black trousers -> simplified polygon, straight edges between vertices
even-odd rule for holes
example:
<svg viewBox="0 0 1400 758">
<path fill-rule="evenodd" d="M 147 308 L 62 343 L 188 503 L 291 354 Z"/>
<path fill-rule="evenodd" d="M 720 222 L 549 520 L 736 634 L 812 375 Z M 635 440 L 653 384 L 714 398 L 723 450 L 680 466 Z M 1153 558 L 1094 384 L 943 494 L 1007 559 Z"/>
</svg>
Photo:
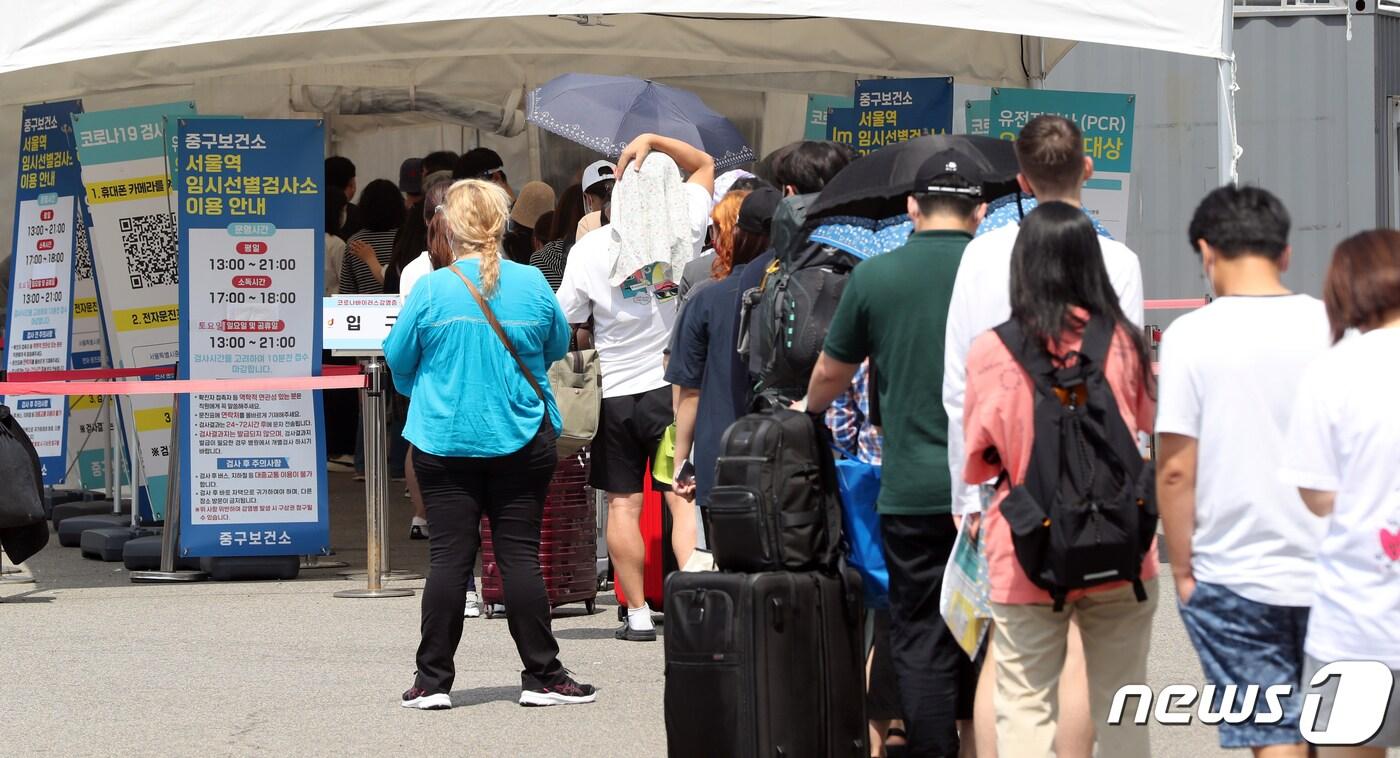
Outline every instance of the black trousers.
<svg viewBox="0 0 1400 758">
<path fill-rule="evenodd" d="M 976 684 L 976 669 L 942 620 L 939 604 L 943 576 L 958 532 L 950 515 L 880 517 L 884 552 L 890 579 L 891 649 L 908 739 L 907 756 L 958 756 L 960 746 L 956 721 L 972 719 L 972 700 Z"/>
<path fill-rule="evenodd" d="M 523 665 L 522 687 L 530 689 L 557 684 L 565 676 L 551 627 L 551 609 L 538 560 L 543 506 L 556 463 L 555 432 L 546 423 L 535 437 L 520 450 L 507 456 L 488 458 L 439 457 L 415 448 L 413 462 L 428 514 L 430 543 L 430 573 L 423 591 L 421 618 L 421 641 L 417 653 L 417 687 L 432 693 L 450 693 L 455 676 L 454 656 L 462 636 L 465 596 L 480 544 L 479 521 L 484 514 L 490 518 L 496 560 L 502 576 L 508 625 Z"/>
</svg>

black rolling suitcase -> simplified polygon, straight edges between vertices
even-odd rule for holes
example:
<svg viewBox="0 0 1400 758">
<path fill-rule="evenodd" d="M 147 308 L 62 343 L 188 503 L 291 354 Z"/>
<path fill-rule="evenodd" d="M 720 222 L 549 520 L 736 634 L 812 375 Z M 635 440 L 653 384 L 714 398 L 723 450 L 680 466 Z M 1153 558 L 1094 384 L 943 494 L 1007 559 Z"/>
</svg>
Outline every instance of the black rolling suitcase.
<svg viewBox="0 0 1400 758">
<path fill-rule="evenodd" d="M 861 590 L 859 576 L 849 571 L 844 582 L 838 575 L 815 571 L 750 573 L 704 572 L 672 574 L 667 583 L 665 714 L 669 755 L 673 758 L 724 756 L 728 758 L 864 758 L 868 755 L 864 700 Z"/>
</svg>

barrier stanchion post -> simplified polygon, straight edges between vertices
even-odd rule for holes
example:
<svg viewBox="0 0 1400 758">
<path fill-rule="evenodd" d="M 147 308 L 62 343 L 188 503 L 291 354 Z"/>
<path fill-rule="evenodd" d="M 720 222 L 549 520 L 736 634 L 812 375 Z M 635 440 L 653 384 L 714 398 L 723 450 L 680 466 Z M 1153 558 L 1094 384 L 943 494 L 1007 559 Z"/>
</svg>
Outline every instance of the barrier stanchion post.
<svg viewBox="0 0 1400 758">
<path fill-rule="evenodd" d="M 102 396 L 101 419 L 105 434 L 103 454 L 103 490 L 106 496 L 111 499 L 113 503 L 114 513 L 120 513 L 120 496 L 113 487 L 114 441 L 111 405 L 115 400 L 115 396 Z"/>
<path fill-rule="evenodd" d="M 362 394 L 365 465 L 367 532 L 367 588 L 335 592 L 334 597 L 347 598 L 402 597 L 414 595 L 411 589 L 382 587 L 386 577 L 384 508 L 388 491 L 386 473 L 387 456 L 384 433 L 385 400 L 384 363 L 381 357 L 370 357 L 365 367 L 367 382 Z"/>
<path fill-rule="evenodd" d="M 209 576 L 203 571 L 175 571 L 176 553 L 178 549 L 179 528 L 181 512 L 180 494 L 181 462 L 179 425 L 178 421 L 181 395 L 177 394 L 173 396 L 172 425 L 165 511 L 160 567 L 159 571 L 136 571 L 131 573 L 131 582 L 136 583 L 159 583 L 204 581 Z M 137 491 L 133 479 L 133 495 Z M 133 511 L 137 505 L 133 498 Z"/>
</svg>

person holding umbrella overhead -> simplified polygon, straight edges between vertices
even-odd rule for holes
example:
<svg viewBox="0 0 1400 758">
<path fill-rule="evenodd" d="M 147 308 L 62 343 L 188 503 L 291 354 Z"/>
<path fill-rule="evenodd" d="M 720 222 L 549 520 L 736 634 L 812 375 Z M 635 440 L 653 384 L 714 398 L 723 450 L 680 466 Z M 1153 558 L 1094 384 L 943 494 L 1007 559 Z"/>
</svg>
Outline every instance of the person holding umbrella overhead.
<svg viewBox="0 0 1400 758">
<path fill-rule="evenodd" d="M 837 397 L 846 392 L 863 361 L 870 360 L 884 434 L 881 485 L 877 503 L 890 582 L 891 649 L 908 739 L 909 756 L 957 756 L 961 740 L 971 742 L 972 699 L 976 681 L 975 669 L 940 616 L 939 601 L 944 573 L 958 530 L 952 518 L 947 463 L 947 418 L 935 388 L 942 386 L 942 346 L 955 277 L 964 251 L 985 212 L 984 198 L 989 171 L 984 157 L 966 145 L 952 145 L 926 158 L 903 194 L 915 232 L 904 246 L 861 263 L 853 271 L 844 290 L 807 389 L 806 411 L 823 414 Z"/>
<path fill-rule="evenodd" d="M 671 396 L 662 360 L 676 317 L 679 296 L 674 279 L 686 263 L 698 255 L 705 239 L 716 165 L 712 156 L 682 141 L 644 133 L 629 142 L 620 156 L 609 224 L 579 240 L 569 256 L 557 296 L 569 323 L 578 325 L 593 317 L 595 341 L 602 367 L 603 403 L 593 450 L 590 484 L 608 494 L 607 542 L 618 580 L 628 601 L 627 620 L 617 633 L 618 640 L 651 641 L 657 637 L 642 587 L 645 549 L 640 531 L 644 478 L 650 475 L 647 463 L 673 419 Z M 667 493 L 673 520 L 673 550 L 683 566 L 695 546 L 695 512 L 688 503 Z"/>
</svg>

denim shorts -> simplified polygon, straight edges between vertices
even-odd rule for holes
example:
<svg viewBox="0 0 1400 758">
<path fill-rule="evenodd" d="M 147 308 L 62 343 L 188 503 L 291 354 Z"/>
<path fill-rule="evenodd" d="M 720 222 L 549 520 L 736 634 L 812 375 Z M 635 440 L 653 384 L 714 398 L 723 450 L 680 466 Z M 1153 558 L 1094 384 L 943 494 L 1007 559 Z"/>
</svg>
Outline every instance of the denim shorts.
<svg viewBox="0 0 1400 758">
<path fill-rule="evenodd" d="M 1198 582 L 1189 602 L 1179 608 L 1184 624 L 1200 659 L 1206 682 L 1217 687 L 1211 707 L 1220 709 L 1225 685 L 1238 685 L 1231 711 L 1242 709 L 1247 685 L 1259 685 L 1254 713 L 1268 712 L 1264 691 L 1271 685 L 1290 684 L 1292 695 L 1279 699 L 1285 715 L 1277 724 L 1260 724 L 1251 719 L 1238 724 L 1219 723 L 1221 748 L 1240 748 L 1304 742 L 1298 725 L 1303 701 L 1301 686 L 1305 661 L 1303 649 L 1309 611 L 1307 607 L 1274 606 L 1249 600 L 1220 585 Z"/>
</svg>

